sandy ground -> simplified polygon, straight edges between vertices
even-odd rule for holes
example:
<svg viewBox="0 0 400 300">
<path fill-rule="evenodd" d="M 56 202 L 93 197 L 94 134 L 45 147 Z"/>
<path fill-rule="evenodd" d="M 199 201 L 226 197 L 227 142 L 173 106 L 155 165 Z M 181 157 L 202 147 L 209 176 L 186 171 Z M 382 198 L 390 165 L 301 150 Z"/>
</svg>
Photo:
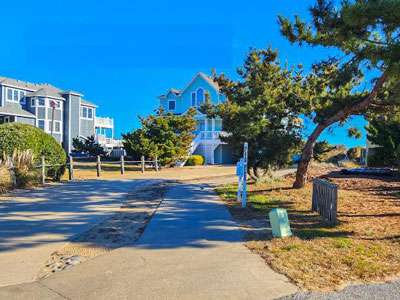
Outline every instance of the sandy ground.
<svg viewBox="0 0 400 300">
<path fill-rule="evenodd" d="M 197 166 L 178 168 L 164 168 L 157 172 L 153 169 L 149 169 L 142 173 L 137 169 L 134 171 L 126 170 L 123 176 L 117 168 L 113 170 L 103 169 L 101 173 L 100 179 L 148 179 L 152 178 L 163 179 L 184 180 L 199 179 L 204 179 L 212 177 L 229 176 L 234 176 L 236 171 L 236 166 L 222 166 L 215 165 L 211 166 Z M 74 178 L 78 180 L 91 179 L 97 179 L 97 174 L 93 163 L 89 169 L 81 169 L 77 168 L 74 172 Z M 67 172 L 64 177 L 65 181 L 67 178 Z"/>
</svg>

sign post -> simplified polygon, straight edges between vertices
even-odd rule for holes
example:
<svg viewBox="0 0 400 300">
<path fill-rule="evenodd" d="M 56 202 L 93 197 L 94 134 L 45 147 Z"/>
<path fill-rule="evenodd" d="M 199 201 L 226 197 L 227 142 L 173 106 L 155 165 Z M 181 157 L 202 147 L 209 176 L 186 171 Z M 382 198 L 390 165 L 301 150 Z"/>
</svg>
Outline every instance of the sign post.
<svg viewBox="0 0 400 300">
<path fill-rule="evenodd" d="M 248 153 L 248 145 L 247 141 L 244 145 L 243 157 L 241 158 L 237 164 L 236 173 L 238 177 L 238 185 L 237 200 L 241 203 L 243 208 L 246 207 L 247 203 L 247 175 Z"/>
</svg>

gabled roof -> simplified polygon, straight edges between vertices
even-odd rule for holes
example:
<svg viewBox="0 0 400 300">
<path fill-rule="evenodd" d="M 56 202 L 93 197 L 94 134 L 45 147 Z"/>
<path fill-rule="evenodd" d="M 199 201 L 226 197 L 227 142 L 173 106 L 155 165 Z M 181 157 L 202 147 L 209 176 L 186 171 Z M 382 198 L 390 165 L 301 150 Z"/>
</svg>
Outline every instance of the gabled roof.
<svg viewBox="0 0 400 300">
<path fill-rule="evenodd" d="M 198 76 L 200 76 L 216 89 L 218 92 L 220 89 L 218 83 L 216 82 L 210 77 L 202 72 L 200 72 L 199 71 Z"/>
<path fill-rule="evenodd" d="M 181 93 L 181 90 L 176 89 L 172 88 L 171 89 L 166 92 L 168 93 L 159 96 L 160 99 L 164 99 L 168 97 L 167 96 L 171 93 L 177 96 L 181 95 L 182 91 Z"/>
<path fill-rule="evenodd" d="M 182 90 L 175 89 L 173 88 L 169 90 L 168 91 L 167 93 L 159 96 L 158 98 L 161 99 L 165 99 L 169 93 L 172 93 L 178 96 L 179 96 L 185 92 L 199 76 L 200 77 L 203 79 L 213 87 L 219 92 L 220 89 L 218 83 L 217 83 L 211 78 L 209 76 L 202 72 L 200 72 L 195 75 L 186 87 Z"/>
<path fill-rule="evenodd" d="M 21 108 L 21 107 L 18 103 L 14 103 L 6 102 L 5 106 L 0 106 L 0 114 L 10 115 L 17 116 L 27 117 L 32 118 L 36 118 L 36 116 L 28 111 L 25 110 Z"/>
<path fill-rule="evenodd" d="M 45 85 L 38 90 L 27 94 L 27 97 L 40 96 L 45 97 L 54 98 L 62 100 L 66 100 L 61 96 L 61 90 L 58 89 L 50 85 Z"/>
</svg>

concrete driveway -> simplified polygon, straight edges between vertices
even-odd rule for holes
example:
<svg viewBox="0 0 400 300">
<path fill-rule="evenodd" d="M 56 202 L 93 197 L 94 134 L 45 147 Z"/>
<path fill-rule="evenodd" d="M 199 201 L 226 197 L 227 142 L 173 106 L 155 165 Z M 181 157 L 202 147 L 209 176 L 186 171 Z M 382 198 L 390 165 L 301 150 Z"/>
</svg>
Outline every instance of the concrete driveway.
<svg viewBox="0 0 400 300">
<path fill-rule="evenodd" d="M 52 185 L 29 191 L 21 190 L 0 198 L 0 287 L 34 280 L 39 270 L 52 253 L 64 245 L 71 237 L 88 229 L 118 209 L 128 193 L 140 186 L 154 183 L 154 180 L 91 180 Z"/>
</svg>

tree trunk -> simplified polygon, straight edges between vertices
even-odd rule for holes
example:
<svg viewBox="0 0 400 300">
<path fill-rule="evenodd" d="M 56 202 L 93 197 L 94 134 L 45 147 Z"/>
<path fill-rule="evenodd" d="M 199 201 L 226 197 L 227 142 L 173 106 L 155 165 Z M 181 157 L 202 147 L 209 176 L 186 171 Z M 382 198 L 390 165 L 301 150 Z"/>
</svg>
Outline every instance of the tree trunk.
<svg viewBox="0 0 400 300">
<path fill-rule="evenodd" d="M 314 146 L 320 134 L 325 130 L 327 126 L 321 123 L 317 126 L 309 137 L 303 149 L 303 150 L 300 162 L 299 162 L 296 174 L 296 179 L 293 185 L 293 188 L 303 188 L 307 180 L 308 170 L 310 162 L 313 156 L 313 152 Z"/>
<path fill-rule="evenodd" d="M 345 107 L 341 110 L 336 113 L 319 124 L 317 126 L 309 137 L 303 149 L 301 159 L 298 165 L 296 175 L 296 179 L 293 185 L 293 188 L 300 188 L 304 187 L 307 180 L 308 168 L 313 155 L 313 149 L 316 142 L 321 133 L 328 127 L 337 122 L 346 120 L 350 115 L 354 115 L 359 114 L 363 112 L 369 107 L 371 103 L 376 97 L 379 91 L 384 84 L 387 78 L 387 74 L 383 73 L 380 78 L 376 82 L 374 87 L 370 94 L 361 101 L 350 106 Z"/>
</svg>

